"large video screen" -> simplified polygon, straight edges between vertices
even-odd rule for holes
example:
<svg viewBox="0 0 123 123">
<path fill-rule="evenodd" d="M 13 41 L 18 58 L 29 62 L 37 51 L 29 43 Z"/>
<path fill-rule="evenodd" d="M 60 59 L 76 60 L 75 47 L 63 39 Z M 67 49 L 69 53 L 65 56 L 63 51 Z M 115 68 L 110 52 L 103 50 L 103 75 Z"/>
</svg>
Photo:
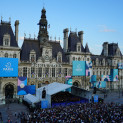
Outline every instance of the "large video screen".
<svg viewBox="0 0 123 123">
<path fill-rule="evenodd" d="M 85 70 L 85 61 L 73 61 L 73 69 L 72 73 L 73 71 L 72 75 L 75 76 L 85 76 L 86 75 Z"/>
<path fill-rule="evenodd" d="M 18 75 L 18 58 L 0 58 L 0 77 L 17 77 Z"/>
</svg>

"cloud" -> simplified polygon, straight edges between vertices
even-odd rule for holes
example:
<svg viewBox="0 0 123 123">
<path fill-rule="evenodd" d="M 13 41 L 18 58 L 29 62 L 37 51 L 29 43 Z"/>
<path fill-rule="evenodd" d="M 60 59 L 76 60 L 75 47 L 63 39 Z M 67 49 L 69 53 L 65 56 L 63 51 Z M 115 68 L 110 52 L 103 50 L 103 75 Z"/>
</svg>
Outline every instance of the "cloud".
<svg viewBox="0 0 123 123">
<path fill-rule="evenodd" d="M 115 32 L 117 31 L 113 29 L 109 29 L 106 25 L 98 25 L 100 28 L 100 30 L 98 31 L 103 32 Z"/>
<path fill-rule="evenodd" d="M 19 37 L 19 40 L 24 40 L 24 37 Z"/>
</svg>

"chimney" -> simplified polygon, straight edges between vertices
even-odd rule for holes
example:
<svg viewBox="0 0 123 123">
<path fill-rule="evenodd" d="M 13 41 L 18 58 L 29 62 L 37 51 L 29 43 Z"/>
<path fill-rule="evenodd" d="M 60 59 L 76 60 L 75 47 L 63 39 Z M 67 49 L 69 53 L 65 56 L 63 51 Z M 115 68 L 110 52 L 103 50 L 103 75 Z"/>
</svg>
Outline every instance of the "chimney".
<svg viewBox="0 0 123 123">
<path fill-rule="evenodd" d="M 63 48 L 64 52 L 67 52 L 68 48 L 68 32 L 69 32 L 68 28 L 67 28 L 63 30 L 64 36 L 64 40 L 63 38 L 64 44 Z"/>
<path fill-rule="evenodd" d="M 16 20 L 15 23 L 15 35 L 17 43 L 18 43 L 18 34 L 19 30 L 18 29 L 19 24 L 19 20 Z"/>
<path fill-rule="evenodd" d="M 83 31 L 79 31 L 81 32 L 78 32 L 79 40 L 81 41 L 82 47 L 83 45 L 83 33 L 84 35 Z"/>
<path fill-rule="evenodd" d="M 104 42 L 103 44 L 104 56 L 108 56 L 108 42 Z"/>
</svg>

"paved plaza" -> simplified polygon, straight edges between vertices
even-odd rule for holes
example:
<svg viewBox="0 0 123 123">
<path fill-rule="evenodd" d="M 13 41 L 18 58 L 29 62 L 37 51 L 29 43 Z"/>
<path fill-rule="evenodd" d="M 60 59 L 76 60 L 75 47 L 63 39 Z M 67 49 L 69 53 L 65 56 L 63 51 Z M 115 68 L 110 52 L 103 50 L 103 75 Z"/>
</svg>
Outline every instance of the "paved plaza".
<svg viewBox="0 0 123 123">
<path fill-rule="evenodd" d="M 111 93 L 111 91 L 106 94 L 108 95 L 104 98 L 104 93 L 101 93 L 97 91 L 97 95 L 101 98 L 105 100 L 103 101 L 106 103 L 111 103 L 111 102 L 123 104 L 123 96 L 122 91 L 118 92 L 120 91 L 112 91 Z"/>
<path fill-rule="evenodd" d="M 14 103 L 10 103 L 12 104 L 8 104 L 0 105 L 0 112 L 2 113 L 3 123 L 7 123 L 8 119 L 11 119 L 12 123 L 20 123 L 20 119 L 18 118 L 16 118 L 18 117 L 14 115 L 17 114 L 21 112 L 28 113 L 28 111 L 27 107 L 22 104 Z M 0 122 L 1 123 L 1 120 Z"/>
</svg>

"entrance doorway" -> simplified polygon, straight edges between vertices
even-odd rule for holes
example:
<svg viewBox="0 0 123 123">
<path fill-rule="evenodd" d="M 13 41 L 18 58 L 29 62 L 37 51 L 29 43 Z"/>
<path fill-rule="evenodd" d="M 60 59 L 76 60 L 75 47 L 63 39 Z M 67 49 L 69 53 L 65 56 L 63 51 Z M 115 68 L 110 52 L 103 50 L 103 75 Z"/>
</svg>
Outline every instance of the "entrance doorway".
<svg viewBox="0 0 123 123">
<path fill-rule="evenodd" d="M 74 82 L 73 85 L 77 87 L 79 86 L 78 83 L 79 82 Z"/>
<path fill-rule="evenodd" d="M 10 84 L 8 84 L 7 86 L 6 84 L 5 91 L 5 98 L 9 98 L 7 99 L 13 98 L 14 90 L 14 86 Z"/>
</svg>

